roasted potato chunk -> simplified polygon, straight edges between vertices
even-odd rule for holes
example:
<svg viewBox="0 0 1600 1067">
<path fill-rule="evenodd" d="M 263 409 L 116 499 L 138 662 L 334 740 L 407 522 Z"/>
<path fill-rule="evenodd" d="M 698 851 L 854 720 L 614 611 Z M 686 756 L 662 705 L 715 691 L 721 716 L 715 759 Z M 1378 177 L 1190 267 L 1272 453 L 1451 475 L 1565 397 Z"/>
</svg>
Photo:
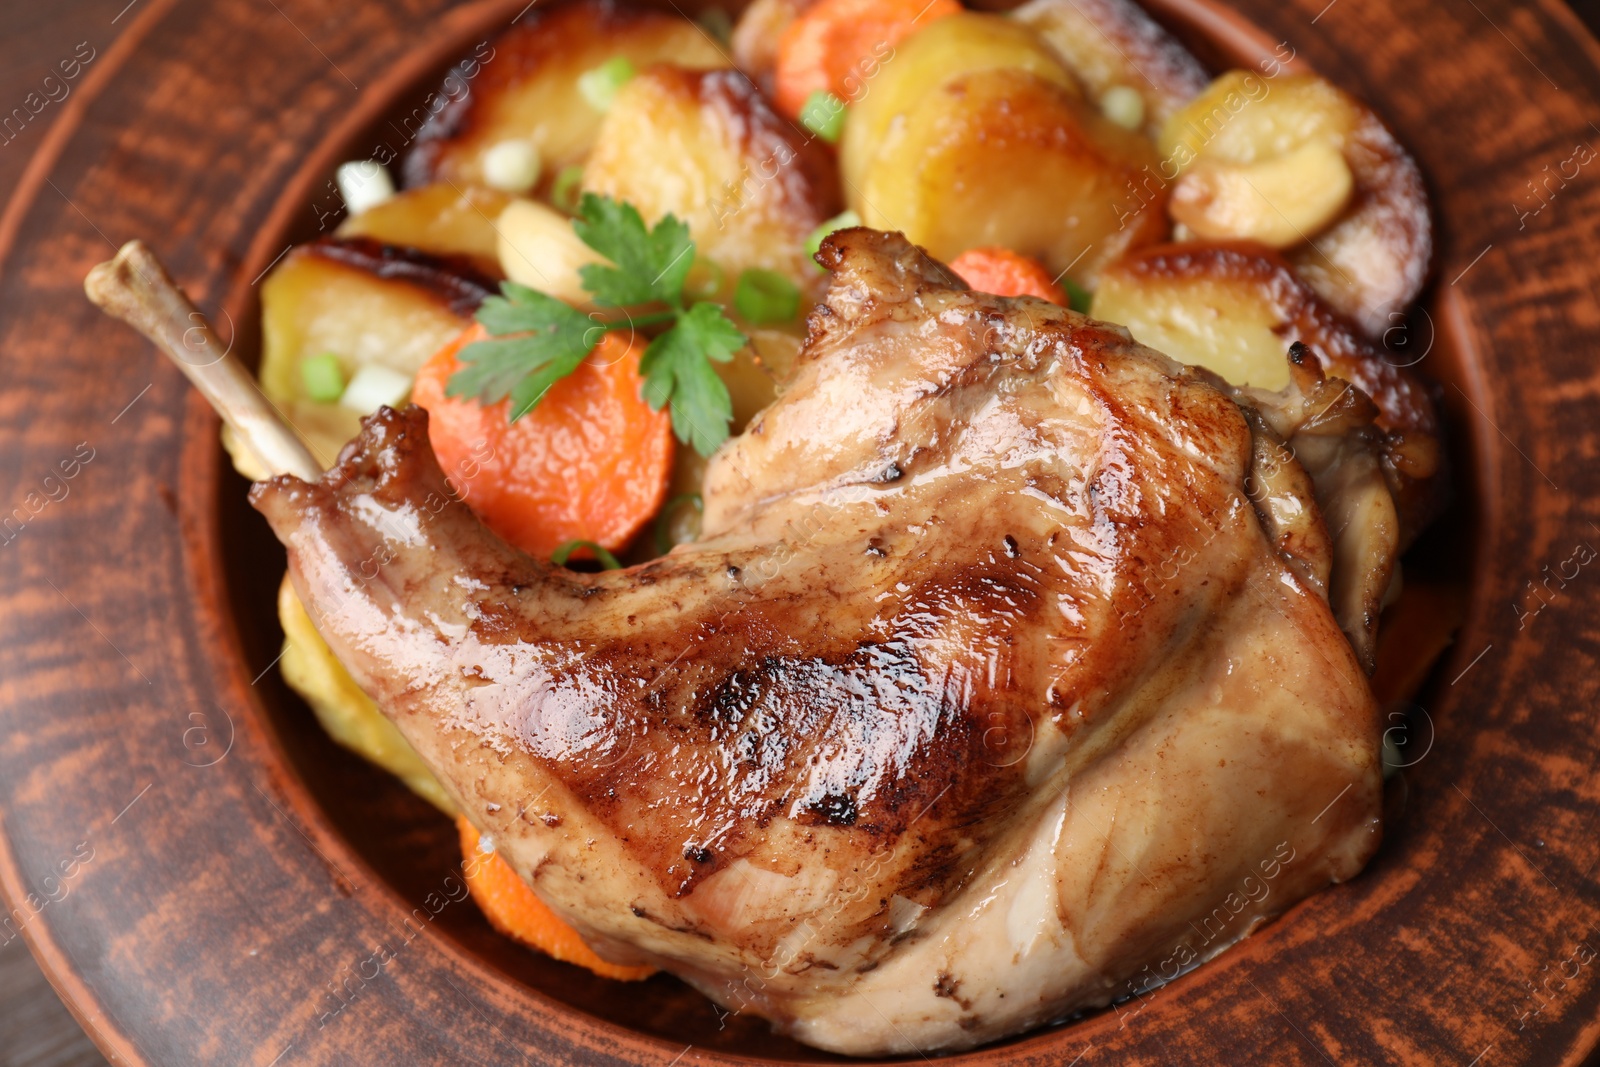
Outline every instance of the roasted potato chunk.
<svg viewBox="0 0 1600 1067">
<path fill-rule="evenodd" d="M 865 93 L 852 103 L 840 142 L 840 170 L 847 187 L 859 187 L 883 146 L 891 127 L 940 87 L 962 75 L 989 69 L 1013 69 L 1030 72 L 1076 95 L 1079 86 L 1063 62 L 1033 32 L 1000 16 L 967 12 L 935 20 L 902 41 L 865 84 Z"/>
<path fill-rule="evenodd" d="M 1152 139 L 1158 136 L 1168 117 L 1204 91 L 1209 79 L 1197 60 L 1132 0 L 1032 0 L 1012 12 L 1010 17 L 1033 29 L 1064 60 L 1094 101 L 1103 101 L 1108 92 L 1123 86 L 1140 94 L 1144 121 L 1140 126 Z"/>
<path fill-rule="evenodd" d="M 470 315 L 491 290 L 492 282 L 472 273 L 469 266 L 361 239 L 323 241 L 293 250 L 262 283 L 262 358 L 259 375 L 264 394 L 282 411 L 324 466 L 331 464 L 343 445 L 358 433 L 361 413 L 309 398 L 301 377 L 300 362 L 329 352 L 337 357 L 347 381 L 362 365 L 375 364 L 411 377 L 432 354 L 470 325 Z"/>
<path fill-rule="evenodd" d="M 1271 80 L 1236 70 L 1219 78 L 1205 93 L 1170 118 L 1162 133 L 1161 148 L 1166 165 L 1182 173 L 1172 197 L 1173 216 L 1201 237 L 1259 239 L 1284 249 L 1289 261 L 1319 294 L 1375 339 L 1398 320 L 1424 285 L 1432 258 L 1432 226 L 1424 187 L 1416 164 L 1372 111 L 1323 79 L 1310 75 L 1287 75 Z"/>
<path fill-rule="evenodd" d="M 694 69 L 726 68 L 731 62 L 704 30 L 683 17 L 657 10 L 630 6 L 618 0 L 567 0 L 535 9 L 496 38 L 464 95 L 458 92 L 423 127 L 403 169 L 408 188 L 441 181 L 484 186 L 484 154 L 504 140 L 525 139 L 532 142 L 544 163 L 542 185 L 546 189 L 562 167 L 584 162 L 603 118 L 578 89 L 578 77 L 613 58 L 624 57 L 640 68 L 663 61 Z"/>
<path fill-rule="evenodd" d="M 339 238 L 368 238 L 389 245 L 407 247 L 442 256 L 466 257 L 482 272 L 491 276 L 500 274 L 495 219 L 511 200 L 506 194 L 487 189 L 439 183 L 402 192 L 381 204 L 346 220 L 335 233 Z"/>
<path fill-rule="evenodd" d="M 1186 363 L 1206 367 L 1233 383 L 1275 391 L 1289 385 L 1290 369 L 1286 357 L 1295 341 L 1309 346 L 1329 376 L 1358 385 L 1378 407 L 1377 427 L 1387 435 L 1383 452 L 1387 478 L 1401 516 L 1404 539 L 1408 542 L 1437 512 L 1444 486 L 1440 427 L 1434 400 L 1423 380 L 1372 343 L 1303 281 L 1284 258 L 1263 247 L 1248 245 L 1206 245 L 1190 243 L 1142 249 L 1105 269 L 1089 313 L 1094 317 L 1126 326 L 1137 340 Z"/>
<path fill-rule="evenodd" d="M 1157 189 L 1141 196 L 1132 191 L 1134 181 L 1156 158 L 1148 139 L 1110 123 L 1076 93 L 1038 74 L 1016 69 L 989 69 L 961 75 L 940 85 L 892 126 L 852 193 L 855 207 L 868 227 L 900 231 L 946 263 L 971 247 L 1000 246 L 1042 260 L 1054 275 L 1064 272 L 1075 282 L 1091 289 L 1101 267 L 1128 249 L 1162 239 L 1165 234 L 1164 191 Z"/>
<path fill-rule="evenodd" d="M 731 71 L 694 72 L 659 65 L 640 73 L 619 90 L 584 170 L 583 189 L 632 203 L 650 223 L 670 212 L 688 223 L 699 254 L 718 264 L 729 282 L 750 267 L 780 271 L 808 290 L 821 278 L 803 248 L 808 234 L 840 210 L 836 175 L 827 151 L 777 115 L 743 74 Z"/>
</svg>

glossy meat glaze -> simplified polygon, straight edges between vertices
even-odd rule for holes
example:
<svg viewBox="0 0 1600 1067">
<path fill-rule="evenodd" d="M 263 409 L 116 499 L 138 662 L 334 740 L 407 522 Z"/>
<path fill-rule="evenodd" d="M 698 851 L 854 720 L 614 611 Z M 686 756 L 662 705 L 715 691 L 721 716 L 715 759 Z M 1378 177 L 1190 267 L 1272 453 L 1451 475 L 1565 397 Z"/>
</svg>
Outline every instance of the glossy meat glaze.
<svg viewBox="0 0 1600 1067">
<path fill-rule="evenodd" d="M 761 1013 L 803 1042 L 854 1055 L 964 1048 L 1145 990 L 1238 940 L 1263 918 L 1360 869 L 1379 842 L 1379 717 L 1351 639 L 1371 638 L 1367 622 L 1329 607 L 1337 558 L 1365 559 L 1382 572 L 1353 579 L 1363 589 L 1388 585 L 1381 500 L 1359 541 L 1330 536 L 1316 498 L 1371 484 L 1370 406 L 1356 389 L 1333 421 L 1314 400 L 1322 379 L 1311 357 L 1282 397 L 1247 397 L 1131 341 L 1126 332 L 1041 301 L 976 295 L 898 236 L 852 229 L 824 243 L 832 284 L 784 395 L 715 456 L 707 477 L 703 538 L 639 567 L 585 575 L 521 555 L 487 533 L 445 480 L 428 446 L 424 412 L 380 410 L 319 483 L 283 477 L 256 486 L 252 497 L 288 548 L 292 581 L 328 643 L 514 868 L 604 955 L 666 967 L 729 1007 Z M 1315 465 L 1298 461 L 1302 434 L 1322 434 Z"/>
</svg>

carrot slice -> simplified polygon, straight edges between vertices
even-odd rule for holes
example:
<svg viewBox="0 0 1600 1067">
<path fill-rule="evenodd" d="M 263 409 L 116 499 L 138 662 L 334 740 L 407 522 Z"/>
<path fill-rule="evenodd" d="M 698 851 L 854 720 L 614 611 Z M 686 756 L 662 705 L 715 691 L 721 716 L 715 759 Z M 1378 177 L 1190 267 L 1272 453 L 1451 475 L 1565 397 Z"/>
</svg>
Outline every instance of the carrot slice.
<svg viewBox="0 0 1600 1067">
<path fill-rule="evenodd" d="M 969 249 L 957 256 L 948 266 L 974 290 L 1006 297 L 1030 295 L 1065 306 L 1069 303 L 1066 293 L 1042 264 L 1035 260 L 1001 247 Z"/>
<path fill-rule="evenodd" d="M 616 333 L 607 335 L 578 369 L 552 387 L 539 404 L 515 423 L 507 423 L 507 401 L 489 405 L 445 396 L 446 383 L 460 366 L 457 355 L 465 345 L 489 336 L 483 326 L 476 324 L 433 356 L 418 372 L 411 399 L 429 412 L 429 439 L 451 485 L 497 535 L 534 556 L 548 556 L 556 547 L 577 538 L 620 550 L 660 507 L 668 486 L 674 452 L 668 411 L 653 412 L 641 397 L 638 361 L 643 341 L 629 342 Z"/>
<path fill-rule="evenodd" d="M 961 12 L 959 0 L 821 0 L 790 23 L 780 39 L 774 68 L 775 94 L 779 111 L 796 120 L 810 95 L 817 90 L 829 91 L 846 104 L 855 100 L 900 39 L 937 19 Z"/>
<path fill-rule="evenodd" d="M 583 967 L 602 977 L 626 981 L 642 980 L 656 973 L 653 968 L 618 965 L 602 959 L 588 946 L 574 929 L 554 914 L 499 854 L 479 852 L 480 834 L 465 817 L 457 816 L 457 823 L 462 849 L 465 878 L 472 897 L 496 930 L 557 960 Z"/>
<path fill-rule="evenodd" d="M 1452 644 L 1465 615 L 1466 597 L 1459 588 L 1407 578 L 1397 601 L 1382 613 L 1377 641 L 1375 669 L 1371 679 L 1372 689 L 1381 706 L 1414 699 L 1437 661 Z"/>
</svg>

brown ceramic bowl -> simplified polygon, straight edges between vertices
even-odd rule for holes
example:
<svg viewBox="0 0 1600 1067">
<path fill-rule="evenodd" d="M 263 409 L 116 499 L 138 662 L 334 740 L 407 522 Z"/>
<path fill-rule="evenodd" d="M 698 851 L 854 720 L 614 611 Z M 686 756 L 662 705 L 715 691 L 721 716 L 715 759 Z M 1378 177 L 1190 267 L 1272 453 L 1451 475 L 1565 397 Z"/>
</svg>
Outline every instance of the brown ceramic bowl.
<svg viewBox="0 0 1600 1067">
<path fill-rule="evenodd" d="M 619 986 L 532 954 L 495 935 L 471 904 L 448 902 L 459 857 L 449 823 L 395 782 L 332 744 L 272 669 L 280 642 L 271 600 L 284 560 L 218 449 L 214 417 L 154 350 L 80 299 L 81 277 L 125 238 L 146 237 L 247 356 L 255 346 L 255 281 L 292 241 L 312 236 L 334 164 L 370 153 L 458 53 L 515 17 L 525 0 L 275 3 L 146 0 L 61 107 L 0 224 L 0 506 L 27 508 L 0 541 L 0 888 L 12 906 L 0 939 L 21 933 L 90 1034 L 117 1063 L 409 1063 L 672 1064 L 830 1061 L 830 1057 L 772 1037 L 760 1020 L 725 1015 L 669 977 Z M 1390 342 L 1397 359 L 1418 359 L 1443 389 L 1457 470 L 1457 504 L 1406 566 L 1471 590 L 1469 619 L 1406 722 L 1412 743 L 1382 852 L 1359 879 L 1305 901 L 1226 955 L 1134 1004 L 951 1059 L 972 1064 L 1578 1064 L 1589 1056 L 1599 1033 L 1600 738 L 1595 730 L 1600 573 L 1546 583 L 1579 546 L 1600 542 L 1600 365 L 1595 347 L 1600 172 L 1564 176 L 1577 146 L 1600 140 L 1600 49 L 1559 1 L 1153 0 L 1153 10 L 1214 67 L 1249 64 L 1286 39 L 1305 63 L 1374 103 L 1421 162 L 1435 197 L 1442 254 L 1424 309 Z M 66 460 L 76 476 L 45 483 Z"/>
</svg>

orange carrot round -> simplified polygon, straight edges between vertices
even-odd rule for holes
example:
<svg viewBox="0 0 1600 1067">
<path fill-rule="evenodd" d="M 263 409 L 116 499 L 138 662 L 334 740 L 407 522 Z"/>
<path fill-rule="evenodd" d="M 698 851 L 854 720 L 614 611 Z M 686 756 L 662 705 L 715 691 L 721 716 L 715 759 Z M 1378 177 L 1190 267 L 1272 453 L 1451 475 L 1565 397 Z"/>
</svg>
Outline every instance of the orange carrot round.
<svg viewBox="0 0 1600 1067">
<path fill-rule="evenodd" d="M 474 900 L 497 931 L 558 960 L 583 967 L 603 977 L 626 981 L 641 980 L 655 973 L 654 968 L 622 966 L 602 959 L 585 943 L 577 932 L 553 913 L 499 854 L 479 852 L 480 834 L 466 818 L 458 816 L 457 821 L 467 885 Z"/>
<path fill-rule="evenodd" d="M 429 412 L 429 439 L 449 482 L 477 515 L 501 538 L 535 556 L 547 556 L 561 544 L 580 538 L 614 550 L 623 547 L 658 510 L 666 494 L 674 458 L 669 413 L 652 411 L 639 394 L 638 358 L 644 342 L 609 333 L 577 370 L 551 387 L 540 403 L 515 423 L 507 423 L 507 401 L 491 405 L 445 395 L 447 381 L 459 368 L 458 351 L 489 334 L 476 324 L 432 357 L 418 372 L 411 399 Z"/>
<path fill-rule="evenodd" d="M 968 250 L 957 256 L 948 266 L 974 290 L 1006 297 L 1030 295 L 1065 306 L 1069 303 L 1065 291 L 1055 281 L 1047 269 L 1037 261 L 1004 248 L 989 247 Z"/>
<path fill-rule="evenodd" d="M 826 90 L 848 105 L 860 96 L 866 84 L 892 53 L 894 45 L 914 31 L 939 18 L 961 12 L 959 0 L 821 0 L 790 23 L 780 38 L 774 69 L 775 93 L 778 109 L 791 118 L 797 118 L 811 93 Z"/>
</svg>

